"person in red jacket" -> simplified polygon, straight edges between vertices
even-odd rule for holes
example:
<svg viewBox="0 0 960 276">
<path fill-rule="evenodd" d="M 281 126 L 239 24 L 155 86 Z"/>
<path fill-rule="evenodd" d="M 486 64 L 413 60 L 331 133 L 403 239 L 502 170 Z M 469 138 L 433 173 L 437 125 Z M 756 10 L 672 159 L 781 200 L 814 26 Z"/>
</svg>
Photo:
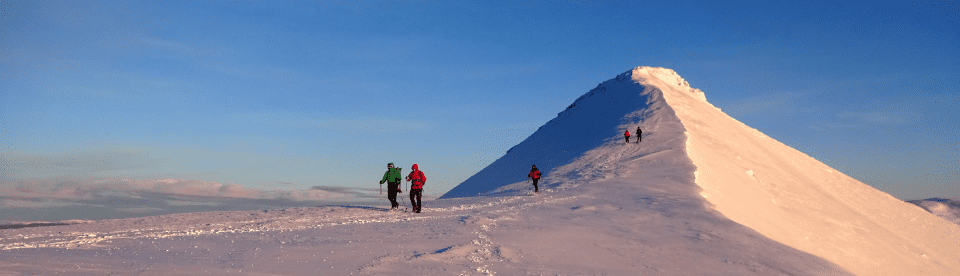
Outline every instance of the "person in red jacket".
<svg viewBox="0 0 960 276">
<path fill-rule="evenodd" d="M 410 195 L 411 203 L 415 212 L 420 214 L 421 210 L 421 200 L 424 183 L 425 185 L 426 178 L 422 171 L 420 171 L 417 164 L 412 164 L 412 171 L 406 178 L 407 181 L 411 181 Z"/>
<path fill-rule="evenodd" d="M 528 178 L 532 178 L 532 182 L 535 188 L 535 193 L 538 193 L 538 182 L 542 174 L 541 173 L 534 164 L 531 170 L 529 174 L 528 173 Z"/>
<path fill-rule="evenodd" d="M 629 130 L 626 130 L 624 134 L 626 142 L 627 143 L 629 143 L 630 135 Z"/>
</svg>

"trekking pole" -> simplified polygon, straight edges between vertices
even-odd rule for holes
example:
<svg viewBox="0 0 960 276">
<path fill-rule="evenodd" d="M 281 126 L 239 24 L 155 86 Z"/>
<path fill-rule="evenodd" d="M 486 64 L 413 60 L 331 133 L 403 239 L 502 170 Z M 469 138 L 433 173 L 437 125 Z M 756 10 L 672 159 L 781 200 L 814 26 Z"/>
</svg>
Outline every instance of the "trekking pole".
<svg viewBox="0 0 960 276">
<path fill-rule="evenodd" d="M 398 188 L 397 186 L 398 191 L 398 195 L 401 197 L 401 201 L 403 199 L 402 192 L 402 190 L 400 190 L 401 186 L 399 184 L 401 183 L 398 183 Z M 401 177 L 402 177 L 402 168 L 398 167 L 397 170 Z M 399 178 L 396 180 L 400 180 Z M 404 204 L 405 206 L 405 203 Z"/>
<path fill-rule="evenodd" d="M 407 208 L 404 197 L 401 194 L 401 199 L 404 205 L 404 212 L 407 212 Z"/>
</svg>

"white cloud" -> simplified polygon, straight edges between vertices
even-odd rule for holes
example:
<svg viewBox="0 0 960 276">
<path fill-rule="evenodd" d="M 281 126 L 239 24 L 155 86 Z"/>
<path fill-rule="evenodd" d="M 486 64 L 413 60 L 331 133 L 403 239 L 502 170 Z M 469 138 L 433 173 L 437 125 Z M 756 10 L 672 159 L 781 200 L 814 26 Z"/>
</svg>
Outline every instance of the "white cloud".
<svg viewBox="0 0 960 276">
<path fill-rule="evenodd" d="M 937 216 L 960 225 L 960 198 L 947 199 L 931 198 L 932 199 L 908 201 L 911 203 L 915 204 Z"/>
<path fill-rule="evenodd" d="M 310 201 L 357 197 L 363 194 L 349 188 L 335 189 L 279 190 L 264 190 L 245 188 L 233 183 L 176 179 L 133 179 L 127 178 L 111 179 L 55 178 L 36 178 L 3 183 L 0 184 L 0 208 L 29 208 L 58 207 L 79 204 L 102 206 L 124 205 L 124 202 L 139 202 L 160 198 L 168 205 L 179 206 L 215 206 L 220 204 L 205 199 L 232 199 Z"/>
<path fill-rule="evenodd" d="M 279 190 L 246 188 L 233 183 L 182 179 L 153 179 L 107 178 L 95 179 L 74 177 L 73 178 L 37 178 L 12 182 L 0 182 L 0 225 L 18 221 L 61 221 L 67 219 L 103 219 L 163 215 L 169 214 L 214 211 L 274 209 L 332 204 L 356 204 L 360 202 L 373 202 L 378 190 L 327 186 L 306 188 L 302 190 Z"/>
<path fill-rule="evenodd" d="M 0 183 L 0 226 L 5 221 L 57 221 L 67 219 L 99 219 L 133 217 L 195 212 L 284 208 L 330 204 L 354 204 L 358 202 L 371 202 L 377 194 L 378 190 L 328 186 L 316 186 L 302 190 L 257 189 L 244 187 L 228 182 L 205 181 L 185 179 L 149 179 L 60 177 L 56 178 L 34 178 Z"/>
<path fill-rule="evenodd" d="M 64 207 L 73 205 L 77 205 L 77 203 L 46 199 L 42 200 L 35 201 L 31 200 L 7 199 L 2 199 L 0 202 L 0 206 L 4 207 L 23 208 L 41 208 L 60 207 Z"/>
</svg>

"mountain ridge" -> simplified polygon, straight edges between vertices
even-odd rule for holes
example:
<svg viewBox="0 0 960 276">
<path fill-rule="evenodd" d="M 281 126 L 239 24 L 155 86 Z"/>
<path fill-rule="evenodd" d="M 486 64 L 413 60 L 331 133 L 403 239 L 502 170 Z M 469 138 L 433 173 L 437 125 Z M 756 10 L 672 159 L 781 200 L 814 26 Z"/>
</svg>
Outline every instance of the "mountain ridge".
<svg viewBox="0 0 960 276">
<path fill-rule="evenodd" d="M 704 92 L 692 87 L 673 70 L 654 67 L 637 67 L 601 84 L 585 94 L 505 155 L 441 197 L 518 195 L 529 187 L 524 178 L 531 162 L 545 162 L 546 166 L 537 165 L 544 174 L 541 186 L 553 189 L 575 189 L 611 178 L 626 177 L 630 173 L 617 173 L 627 166 L 616 162 L 636 162 L 641 156 L 612 156 L 615 147 L 624 146 L 621 133 L 639 126 L 644 129 L 644 141 L 637 147 L 647 147 L 647 135 L 661 134 L 662 123 L 680 123 L 666 140 L 679 139 L 686 141 L 681 150 L 695 169 L 690 184 L 695 185 L 708 208 L 735 222 L 779 243 L 825 259 L 858 275 L 945 275 L 960 268 L 960 227 L 849 177 L 804 154 L 777 141 L 727 115 L 707 101 Z M 561 138 L 567 140 L 559 142 L 555 138 L 574 131 L 583 132 Z"/>
</svg>

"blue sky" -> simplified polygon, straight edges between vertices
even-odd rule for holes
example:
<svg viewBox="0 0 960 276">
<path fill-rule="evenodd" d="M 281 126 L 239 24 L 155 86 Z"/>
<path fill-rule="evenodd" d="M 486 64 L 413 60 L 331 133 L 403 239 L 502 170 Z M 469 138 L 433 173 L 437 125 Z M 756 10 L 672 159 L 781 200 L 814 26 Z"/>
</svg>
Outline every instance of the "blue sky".
<svg viewBox="0 0 960 276">
<path fill-rule="evenodd" d="M 707 95 L 708 100 L 735 118 L 858 179 L 902 199 L 960 196 L 960 15 L 957 2 L 921 1 L 728 2 L 690 1 L 671 3 L 632 1 L 403 1 L 287 2 L 233 1 L 135 2 L 123 1 L 3 1 L 0 5 L 0 182 L 11 183 L 21 179 L 74 177 L 156 179 L 166 178 L 227 182 L 254 189 L 307 189 L 313 186 L 376 187 L 388 161 L 407 168 L 415 162 L 429 175 L 428 194 L 440 195 L 492 162 L 598 83 L 639 65 L 672 68 Z"/>
</svg>

